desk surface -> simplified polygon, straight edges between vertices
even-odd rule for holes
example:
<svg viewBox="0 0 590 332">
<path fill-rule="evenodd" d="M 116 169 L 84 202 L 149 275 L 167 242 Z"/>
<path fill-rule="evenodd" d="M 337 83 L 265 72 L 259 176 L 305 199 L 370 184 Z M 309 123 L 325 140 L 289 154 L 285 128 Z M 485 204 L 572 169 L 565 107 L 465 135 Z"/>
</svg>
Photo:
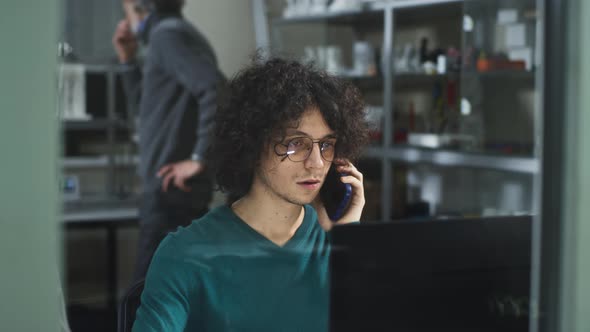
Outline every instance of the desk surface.
<svg viewBox="0 0 590 332">
<path fill-rule="evenodd" d="M 111 221 L 124 220 L 138 218 L 139 215 L 138 208 L 113 208 L 115 209 L 101 210 L 92 210 L 72 212 L 64 212 L 62 216 L 62 220 L 66 223 L 71 222 L 93 222 L 98 220 L 107 221 Z"/>
<path fill-rule="evenodd" d="M 114 222 L 132 219 L 137 219 L 139 216 L 139 211 L 137 201 L 131 200 L 108 200 L 104 201 L 84 202 L 69 202 L 64 204 L 64 206 L 61 220 L 65 223 L 75 223 L 94 222 L 98 221 L 105 222 Z"/>
</svg>

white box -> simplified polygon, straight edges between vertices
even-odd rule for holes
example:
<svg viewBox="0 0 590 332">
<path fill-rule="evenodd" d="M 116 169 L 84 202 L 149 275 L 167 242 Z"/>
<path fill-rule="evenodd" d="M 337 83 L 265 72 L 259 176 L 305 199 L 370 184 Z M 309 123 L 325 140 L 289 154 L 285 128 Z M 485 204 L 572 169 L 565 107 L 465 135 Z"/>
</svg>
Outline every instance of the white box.
<svg viewBox="0 0 590 332">
<path fill-rule="evenodd" d="M 522 47 L 526 47 L 526 27 L 524 23 L 520 23 L 516 24 L 511 24 L 506 26 L 505 35 L 506 48 Z"/>
<path fill-rule="evenodd" d="M 89 120 L 90 116 L 86 112 L 86 74 L 85 67 L 80 64 L 70 64 L 64 63 L 59 66 L 58 78 L 60 113 L 60 117 L 65 120 Z"/>
<path fill-rule="evenodd" d="M 514 9 L 499 9 L 497 13 L 497 24 L 507 24 L 516 23 L 518 20 L 518 10 Z"/>
</svg>

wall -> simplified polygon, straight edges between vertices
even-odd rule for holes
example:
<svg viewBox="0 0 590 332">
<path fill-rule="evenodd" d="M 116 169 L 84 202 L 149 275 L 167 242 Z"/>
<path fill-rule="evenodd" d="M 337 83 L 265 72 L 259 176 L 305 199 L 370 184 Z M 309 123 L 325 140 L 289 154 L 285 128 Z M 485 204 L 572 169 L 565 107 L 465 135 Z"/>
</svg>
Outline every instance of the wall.
<svg viewBox="0 0 590 332">
<path fill-rule="evenodd" d="M 116 57 L 111 43 L 111 39 L 117 24 L 124 16 L 122 9 L 121 0 L 61 0 L 63 4 L 63 18 L 60 22 L 60 40 L 67 43 L 72 47 L 73 57 L 78 61 L 85 63 L 107 63 L 116 62 Z"/>
<path fill-rule="evenodd" d="M 565 128 L 567 135 L 563 147 L 566 152 L 564 161 L 565 175 L 562 199 L 564 208 L 561 220 L 562 228 L 561 251 L 560 310 L 559 314 L 561 331 L 575 332 L 590 331 L 590 285 L 588 281 L 590 277 L 590 261 L 588 257 L 590 250 L 590 204 L 588 204 L 590 195 L 590 150 L 588 146 L 590 139 L 590 133 L 588 129 L 590 125 L 590 96 L 588 92 L 590 88 L 590 65 L 587 60 L 590 55 L 590 36 L 587 32 L 590 27 L 587 17 L 590 13 L 590 5 L 588 1 L 576 0 L 570 1 L 567 14 L 568 22 L 566 79 L 567 105 L 564 115 L 566 119 Z"/>
<path fill-rule="evenodd" d="M 56 60 L 58 25 L 58 0 L 8 0 L 3 2 L 0 14 L 0 43 L 3 47 L 0 56 L 0 71 L 3 77 L 0 81 L 0 146 L 2 164 L 0 175 L 0 265 L 0 331 L 58 331 L 59 306 L 58 257 L 58 185 L 57 181 L 58 127 L 56 115 Z"/>
<path fill-rule="evenodd" d="M 229 77 L 236 73 L 243 65 L 248 63 L 250 56 L 255 50 L 255 42 L 254 27 L 251 0 L 187 0 L 184 12 L 185 17 L 199 28 L 208 38 L 216 52 L 220 66 L 223 72 Z"/>
<path fill-rule="evenodd" d="M 221 70 L 229 79 L 243 67 L 248 64 L 251 57 L 256 50 L 255 33 L 251 0 L 187 0 L 183 13 L 186 19 L 190 21 L 208 38 L 216 53 Z M 217 206 L 225 201 L 225 196 L 216 191 L 211 206 Z"/>
<path fill-rule="evenodd" d="M 233 74 L 248 58 L 255 48 L 255 42 L 251 0 L 186 0 L 184 11 L 185 17 L 194 24 L 208 37 L 217 53 L 222 70 L 228 75 Z M 123 16 L 121 8 L 121 0 L 63 0 L 66 14 L 61 27 L 61 38 L 69 43 L 74 49 L 74 54 L 84 62 L 108 62 L 115 61 L 115 56 L 111 43 L 111 38 L 117 23 Z"/>
</svg>

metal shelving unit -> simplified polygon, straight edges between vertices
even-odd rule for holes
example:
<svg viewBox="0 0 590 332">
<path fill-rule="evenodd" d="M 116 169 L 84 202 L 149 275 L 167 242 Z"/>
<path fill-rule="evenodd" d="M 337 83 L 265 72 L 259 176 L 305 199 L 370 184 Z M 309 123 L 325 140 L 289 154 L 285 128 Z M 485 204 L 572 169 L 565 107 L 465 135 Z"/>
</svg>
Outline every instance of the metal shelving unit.
<svg viewBox="0 0 590 332">
<path fill-rule="evenodd" d="M 386 1 L 392 9 L 400 9 L 417 8 L 427 6 L 446 4 L 455 3 L 461 3 L 466 0 L 404 0 L 402 1 Z"/>
<path fill-rule="evenodd" d="M 129 126 L 127 124 L 124 120 L 114 119 L 90 119 L 88 120 L 66 120 L 62 121 L 63 127 L 66 130 L 107 130 L 110 128 L 121 129 L 125 129 Z"/>
<path fill-rule="evenodd" d="M 411 163 L 430 163 L 438 166 L 453 167 L 470 167 L 504 171 L 536 174 L 539 170 L 539 164 L 538 160 L 534 158 L 479 154 L 473 154 L 456 151 L 433 149 L 423 149 L 412 147 L 396 147 L 386 152 L 389 159 Z"/>
<path fill-rule="evenodd" d="M 459 151 L 423 148 L 410 146 L 396 146 L 388 149 L 372 146 L 365 149 L 363 157 L 374 159 L 378 159 L 385 158 L 389 160 L 411 164 L 427 163 L 432 165 L 444 167 L 469 167 L 493 170 L 534 174 L 538 173 L 540 168 L 538 159 L 529 157 L 509 156 L 496 155 L 476 153 L 470 153 Z"/>
<path fill-rule="evenodd" d="M 78 169 L 85 168 L 105 168 L 110 166 L 109 161 L 110 161 L 108 156 L 104 155 L 105 156 L 91 157 L 70 157 L 62 158 L 62 162 L 61 166 L 64 168 Z M 137 166 L 139 162 L 139 157 L 136 155 L 132 156 L 114 156 L 113 160 L 115 165 L 119 166 L 124 165 L 133 166 Z"/>
<path fill-rule="evenodd" d="M 345 10 L 333 12 L 329 12 L 318 14 L 294 16 L 286 18 L 277 18 L 272 20 L 272 25 L 282 25 L 306 23 L 324 21 L 346 22 L 352 20 L 356 20 L 360 15 L 373 13 L 378 15 L 385 8 L 384 3 L 378 2 L 371 3 L 364 3 L 360 10 Z"/>
<path fill-rule="evenodd" d="M 116 147 L 119 133 L 133 130 L 129 120 L 124 120 L 117 115 L 116 90 L 116 86 L 117 74 L 123 70 L 120 66 L 107 64 L 82 64 L 86 74 L 99 75 L 104 75 L 105 83 L 105 104 L 106 108 L 105 115 L 99 118 L 91 118 L 87 120 L 79 120 L 61 119 L 62 129 L 65 133 L 77 132 L 75 133 L 98 132 L 104 135 L 104 143 L 106 147 L 106 153 L 96 156 L 72 156 L 62 157 L 61 166 L 63 170 L 73 172 L 84 169 L 102 169 L 107 175 L 106 194 L 117 195 L 118 179 L 120 176 L 121 167 L 135 167 L 138 162 L 137 156 L 125 156 L 117 155 Z M 126 107 L 133 107 L 127 103 Z M 128 143 L 132 143 L 131 139 Z"/>
<path fill-rule="evenodd" d="M 109 166 L 109 161 L 107 156 L 101 156 L 97 157 L 68 157 L 62 158 L 61 163 L 62 168 L 73 168 L 77 169 L 86 168 L 103 168 Z"/>
<path fill-rule="evenodd" d="M 460 80 L 469 74 L 482 82 L 501 82 L 502 78 L 518 82 L 527 86 L 536 84 L 536 72 L 510 70 L 487 72 L 453 72 L 431 75 L 419 73 L 394 73 L 391 61 L 382 61 L 380 74 L 373 77 L 346 77 L 359 87 L 373 91 L 382 90 L 383 123 L 382 132 L 383 138 L 379 145 L 372 145 L 365 150 L 363 158 L 381 162 L 381 211 L 382 219 L 389 219 L 392 214 L 391 204 L 394 193 L 391 185 L 394 175 L 395 164 L 406 164 L 410 165 L 425 164 L 446 168 L 467 168 L 514 173 L 537 177 L 540 172 L 540 163 L 537 157 L 506 154 L 495 154 L 476 151 L 445 149 L 433 149 L 393 143 L 394 126 L 393 112 L 395 97 L 395 87 L 417 85 L 447 80 Z M 382 59 L 392 59 L 394 52 L 396 24 L 425 20 L 443 15 L 464 15 L 465 0 L 413 0 L 395 1 L 384 1 L 366 2 L 361 11 L 329 12 L 325 14 L 300 17 L 278 18 L 260 22 L 262 18 L 268 19 L 266 13 L 255 12 L 256 23 L 270 27 L 270 34 L 274 36 L 279 50 L 284 43 L 276 38 L 278 29 L 290 25 L 324 24 L 334 26 L 350 25 L 356 27 L 368 22 L 373 29 L 377 21 L 383 34 L 380 54 Z M 259 10 L 266 10 L 262 0 L 254 0 L 258 5 Z M 261 40 L 271 40 L 266 36 L 256 36 Z M 276 45 L 258 45 L 271 49 Z M 257 29 L 257 31 L 268 31 L 268 29 Z M 535 146 L 533 151 L 538 151 L 539 147 Z"/>
</svg>

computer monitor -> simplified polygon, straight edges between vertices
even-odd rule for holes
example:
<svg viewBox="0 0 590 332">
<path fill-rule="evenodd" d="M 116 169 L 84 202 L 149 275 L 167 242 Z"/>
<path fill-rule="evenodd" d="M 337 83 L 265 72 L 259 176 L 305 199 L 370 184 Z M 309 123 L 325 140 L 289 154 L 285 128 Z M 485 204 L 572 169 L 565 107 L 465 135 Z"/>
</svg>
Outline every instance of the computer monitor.
<svg viewBox="0 0 590 332">
<path fill-rule="evenodd" d="M 531 216 L 512 216 L 510 217 L 472 218 L 335 226 L 331 232 L 332 247 L 331 260 L 330 331 L 385 331 L 408 332 L 416 331 L 497 332 L 528 331 L 529 311 L 531 240 Z"/>
</svg>

